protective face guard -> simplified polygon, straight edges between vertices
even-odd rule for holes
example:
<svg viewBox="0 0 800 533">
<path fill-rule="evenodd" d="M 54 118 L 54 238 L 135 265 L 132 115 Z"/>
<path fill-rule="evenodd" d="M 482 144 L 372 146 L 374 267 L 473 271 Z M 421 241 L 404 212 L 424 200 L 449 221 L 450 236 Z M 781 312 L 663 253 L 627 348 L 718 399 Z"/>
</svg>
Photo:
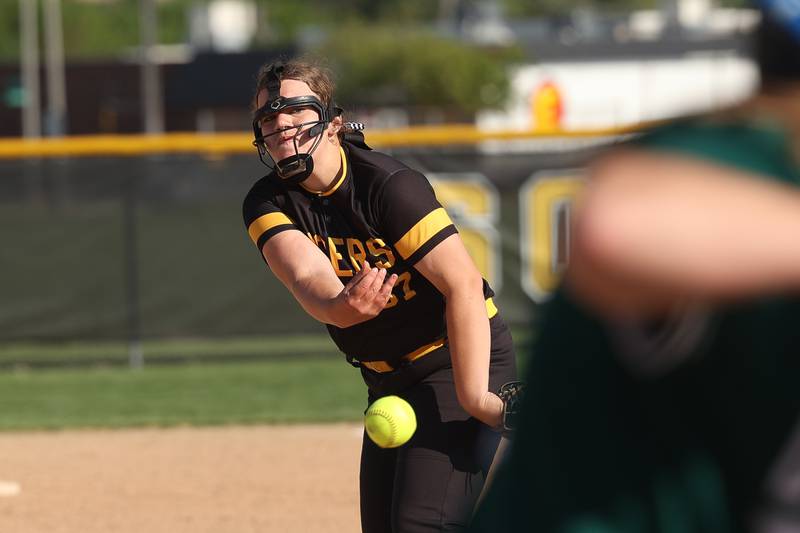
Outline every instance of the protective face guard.
<svg viewBox="0 0 800 533">
<path fill-rule="evenodd" d="M 253 123 L 254 139 L 253 144 L 257 147 L 260 160 L 268 167 L 275 170 L 281 179 L 294 183 L 299 183 L 308 177 L 313 170 L 313 163 L 312 154 L 321 142 L 325 128 L 330 121 L 327 112 L 318 99 L 313 96 L 301 96 L 290 98 L 279 97 L 268 103 L 257 111 Z M 312 121 L 289 127 L 273 132 L 268 135 L 263 135 L 261 126 L 262 122 L 281 112 L 302 107 L 314 109 L 320 115 L 320 120 Z M 288 131 L 293 131 L 292 139 L 295 155 L 278 161 L 273 160 L 267 149 L 267 139 L 275 135 L 283 135 Z M 307 135 L 314 139 L 312 146 L 308 153 L 299 153 L 299 139 L 301 135 Z"/>
<path fill-rule="evenodd" d="M 267 73 L 268 78 L 266 87 L 268 95 L 267 102 L 255 112 L 253 121 L 254 145 L 258 150 L 260 161 L 269 168 L 274 170 L 283 181 L 294 184 L 300 183 L 308 177 L 313 171 L 313 162 L 312 155 L 321 142 L 326 126 L 331 122 L 333 115 L 330 106 L 326 107 L 316 96 L 308 95 L 287 98 L 280 95 L 280 74 L 284 68 L 281 64 L 273 67 Z M 310 108 L 317 112 L 319 120 L 304 123 L 277 131 L 265 136 L 262 131 L 261 125 L 263 121 L 279 113 L 303 107 Z M 274 135 L 281 134 L 290 130 L 295 130 L 292 137 L 295 155 L 283 159 L 275 162 L 266 147 L 266 139 Z M 298 139 L 299 135 L 308 135 L 315 139 L 308 153 L 300 153 Z M 334 108 L 337 115 L 341 113 L 340 108 Z"/>
</svg>

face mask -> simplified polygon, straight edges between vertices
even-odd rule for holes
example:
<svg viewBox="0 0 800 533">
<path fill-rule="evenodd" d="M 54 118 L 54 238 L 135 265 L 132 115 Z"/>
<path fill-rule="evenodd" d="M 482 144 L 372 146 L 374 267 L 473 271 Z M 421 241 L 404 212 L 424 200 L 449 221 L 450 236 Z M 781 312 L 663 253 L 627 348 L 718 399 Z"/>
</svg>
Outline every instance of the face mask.
<svg viewBox="0 0 800 533">
<path fill-rule="evenodd" d="M 280 95 L 281 75 L 284 65 L 278 64 L 272 66 L 267 73 L 267 102 L 255 112 L 253 123 L 254 139 L 253 144 L 257 147 L 260 160 L 271 169 L 286 183 L 297 184 L 308 178 L 314 170 L 312 155 L 321 142 L 326 128 L 333 118 L 341 114 L 341 109 L 325 105 L 315 96 L 309 95 L 286 98 Z M 281 129 L 263 136 L 262 124 L 280 113 L 306 107 L 317 112 L 318 119 Z M 295 154 L 275 162 L 267 149 L 267 139 L 276 135 L 286 136 L 288 131 L 291 136 Z M 299 139 L 305 136 L 314 139 L 308 153 L 299 153 Z"/>
</svg>

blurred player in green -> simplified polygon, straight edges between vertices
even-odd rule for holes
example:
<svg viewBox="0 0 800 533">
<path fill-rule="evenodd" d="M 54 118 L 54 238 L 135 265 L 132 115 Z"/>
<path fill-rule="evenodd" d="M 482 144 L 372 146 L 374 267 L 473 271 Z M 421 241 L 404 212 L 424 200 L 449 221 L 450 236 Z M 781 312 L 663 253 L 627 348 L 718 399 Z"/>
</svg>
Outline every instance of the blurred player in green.
<svg viewBox="0 0 800 533">
<path fill-rule="evenodd" d="M 572 262 L 563 285 L 544 312 L 541 330 L 527 374 L 528 391 L 511 454 L 472 524 L 475 532 L 769 532 L 800 532 L 800 1 L 760 2 L 763 17 L 756 44 L 763 85 L 757 95 L 737 109 L 679 121 L 653 130 L 598 159 L 589 169 L 589 182 L 575 209 Z"/>
</svg>

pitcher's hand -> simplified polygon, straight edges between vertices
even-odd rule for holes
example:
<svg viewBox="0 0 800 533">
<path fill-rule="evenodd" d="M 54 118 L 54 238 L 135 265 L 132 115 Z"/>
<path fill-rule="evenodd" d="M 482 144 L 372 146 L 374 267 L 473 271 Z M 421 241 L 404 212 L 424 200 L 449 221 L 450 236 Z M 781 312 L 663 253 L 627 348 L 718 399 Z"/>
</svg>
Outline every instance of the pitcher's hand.
<svg viewBox="0 0 800 533">
<path fill-rule="evenodd" d="M 343 303 L 344 315 L 342 322 L 349 326 L 374 318 L 384 309 L 389 301 L 391 292 L 398 277 L 395 273 L 386 278 L 387 270 L 383 268 L 371 267 L 365 259 L 362 267 L 345 286 L 339 296 Z"/>
</svg>

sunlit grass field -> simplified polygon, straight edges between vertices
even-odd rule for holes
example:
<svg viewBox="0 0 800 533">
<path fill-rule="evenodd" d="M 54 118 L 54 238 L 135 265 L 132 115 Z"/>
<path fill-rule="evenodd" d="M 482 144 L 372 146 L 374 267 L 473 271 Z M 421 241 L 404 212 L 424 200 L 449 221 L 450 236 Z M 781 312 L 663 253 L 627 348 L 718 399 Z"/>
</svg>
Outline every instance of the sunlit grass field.
<svg viewBox="0 0 800 533">
<path fill-rule="evenodd" d="M 144 342 L 145 365 L 139 370 L 127 366 L 128 349 L 124 343 L 20 344 L 0 347 L 0 431 L 102 427 L 299 423 L 321 423 L 360 420 L 366 407 L 366 390 L 358 370 L 347 363 L 328 338 L 323 336 L 299 336 L 263 339 L 199 340 Z M 524 352 L 524 343 L 517 335 L 518 352 Z"/>
<path fill-rule="evenodd" d="M 223 364 L 151 365 L 139 370 L 95 367 L 47 370 L 14 370 L 0 373 L 0 430 L 45 429 L 84 427 L 122 427 L 147 426 L 330 422 L 359 419 L 366 406 L 366 393 L 357 370 L 336 358 L 304 359 Z"/>
</svg>

